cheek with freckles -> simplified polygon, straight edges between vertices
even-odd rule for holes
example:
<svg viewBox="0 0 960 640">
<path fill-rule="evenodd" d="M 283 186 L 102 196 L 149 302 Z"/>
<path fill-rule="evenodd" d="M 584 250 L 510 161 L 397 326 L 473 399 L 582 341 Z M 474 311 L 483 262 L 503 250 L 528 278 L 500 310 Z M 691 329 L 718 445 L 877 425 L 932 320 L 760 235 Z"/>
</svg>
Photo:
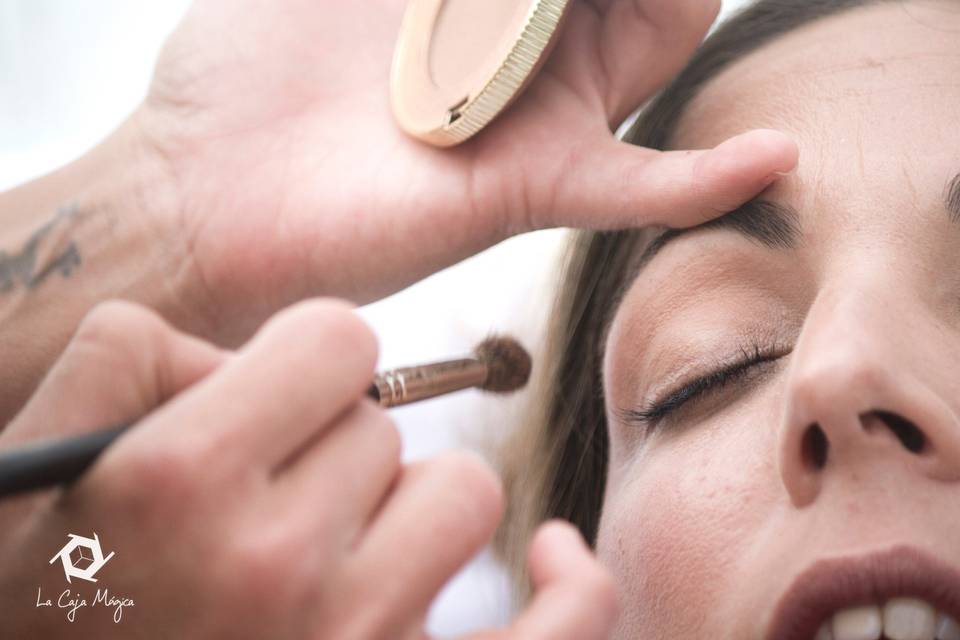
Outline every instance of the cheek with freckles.
<svg viewBox="0 0 960 640">
<path fill-rule="evenodd" d="M 737 610 L 735 599 L 743 586 L 737 573 L 746 572 L 751 548 L 776 501 L 777 489 L 771 425 L 759 425 L 756 404 L 753 411 L 743 410 L 699 426 L 695 432 L 674 434 L 648 446 L 642 453 L 619 452 L 615 438 L 611 438 L 612 461 L 635 454 L 635 460 L 625 462 L 607 490 L 597 541 L 597 554 L 617 578 L 624 601 L 620 628 L 624 636 L 641 631 L 655 637 L 700 637 L 723 631 L 732 619 L 723 612 Z"/>
</svg>

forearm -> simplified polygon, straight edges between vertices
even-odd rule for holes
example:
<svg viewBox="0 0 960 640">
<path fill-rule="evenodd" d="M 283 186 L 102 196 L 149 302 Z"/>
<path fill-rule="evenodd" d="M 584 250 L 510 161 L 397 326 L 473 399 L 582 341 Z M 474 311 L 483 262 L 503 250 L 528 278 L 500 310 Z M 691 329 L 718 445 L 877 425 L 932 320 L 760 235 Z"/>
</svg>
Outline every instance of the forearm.
<svg viewBox="0 0 960 640">
<path fill-rule="evenodd" d="M 148 214 L 149 209 L 174 206 L 176 194 L 160 160 L 145 153 L 128 123 L 87 155 L 60 170 L 0 195 L 0 363 L 0 424 L 5 424 L 17 411 L 66 344 L 82 316 L 98 302 L 112 298 L 132 299 L 157 309 L 176 324 L 190 325 L 175 276 L 183 251 L 159 222 L 162 217 Z"/>
</svg>

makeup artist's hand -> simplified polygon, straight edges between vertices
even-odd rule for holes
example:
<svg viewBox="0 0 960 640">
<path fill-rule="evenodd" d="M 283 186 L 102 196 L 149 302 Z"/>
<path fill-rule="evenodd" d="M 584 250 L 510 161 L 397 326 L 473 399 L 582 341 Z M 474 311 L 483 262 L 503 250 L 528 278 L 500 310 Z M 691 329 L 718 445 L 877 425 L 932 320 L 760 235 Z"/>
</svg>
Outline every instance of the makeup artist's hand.
<svg viewBox="0 0 960 640">
<path fill-rule="evenodd" d="M 209 320 L 213 338 L 230 333 L 241 339 L 273 310 L 309 295 L 333 295 L 364 303 L 385 295 L 515 234 L 551 226 L 611 228 L 661 223 L 675 227 L 700 223 L 750 199 L 796 163 L 795 145 L 778 132 L 752 132 L 709 151 L 658 152 L 617 142 L 610 130 L 679 71 L 718 13 L 720 0 L 577 0 L 552 57 L 521 99 L 486 131 L 458 149 L 436 150 L 406 137 L 395 126 L 388 102 L 388 75 L 404 2 L 400 0 L 345 2 L 330 0 L 198 0 L 164 49 L 148 99 L 131 120 L 151 153 L 166 165 L 176 194 L 157 200 L 154 213 L 185 253 L 174 278 L 191 289 L 181 297 L 196 302 L 196 314 Z"/>
<path fill-rule="evenodd" d="M 423 639 L 427 609 L 445 582 L 489 540 L 502 513 L 502 495 L 496 475 L 474 455 L 456 453 L 409 465 L 401 464 L 399 434 L 387 416 L 364 396 L 373 375 L 377 346 L 369 329 L 342 303 L 312 300 L 277 314 L 242 350 L 230 354 L 172 329 L 149 310 L 126 303 L 110 303 L 93 311 L 21 414 L 0 437 L 0 449 L 36 438 L 77 433 L 147 415 L 101 456 L 87 474 L 72 487 L 0 502 L 0 613 L 5 637 L 79 638 L 328 638 L 340 640 Z M 536 593 L 532 604 L 510 627 L 472 635 L 468 640 L 600 640 L 607 637 L 617 611 L 613 584 L 570 525 L 549 523 L 537 533 L 528 556 Z M 47 564 L 72 534 L 98 537 L 105 554 L 115 553 L 96 575 L 96 585 L 77 579 L 67 585 L 60 563 Z M 93 602 L 97 589 L 133 602 L 114 623 L 115 607 Z M 56 603 L 68 588 L 68 599 L 87 599 L 71 624 Z M 50 598 L 53 607 L 36 606 Z"/>
</svg>

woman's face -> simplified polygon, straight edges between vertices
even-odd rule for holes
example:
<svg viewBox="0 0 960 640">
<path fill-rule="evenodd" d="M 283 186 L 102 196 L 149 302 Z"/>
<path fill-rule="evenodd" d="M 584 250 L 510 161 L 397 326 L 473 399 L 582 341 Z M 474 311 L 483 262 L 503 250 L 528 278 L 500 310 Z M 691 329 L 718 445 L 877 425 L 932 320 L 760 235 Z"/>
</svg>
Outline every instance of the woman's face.
<svg viewBox="0 0 960 640">
<path fill-rule="evenodd" d="M 744 640 L 778 638 L 812 639 L 820 624 L 839 611 L 835 624 L 870 627 L 895 595 L 916 595 L 958 615 L 960 594 L 960 568 L 960 182 L 960 44 L 960 9 L 955 2 L 877 3 L 793 31 L 732 66 L 707 87 L 685 113 L 674 140 L 677 148 L 706 148 L 749 128 L 772 127 L 794 135 L 802 150 L 799 169 L 760 196 L 764 203 L 746 207 L 718 224 L 675 236 L 651 256 L 630 289 L 613 322 L 603 365 L 612 458 L 596 550 L 620 581 L 623 610 L 617 638 L 718 638 Z M 928 616 L 925 605 L 907 602 L 898 614 L 895 600 L 887 609 L 891 625 L 905 615 Z M 784 627 L 768 635 L 782 599 Z M 925 566 L 921 556 L 945 566 Z"/>
</svg>

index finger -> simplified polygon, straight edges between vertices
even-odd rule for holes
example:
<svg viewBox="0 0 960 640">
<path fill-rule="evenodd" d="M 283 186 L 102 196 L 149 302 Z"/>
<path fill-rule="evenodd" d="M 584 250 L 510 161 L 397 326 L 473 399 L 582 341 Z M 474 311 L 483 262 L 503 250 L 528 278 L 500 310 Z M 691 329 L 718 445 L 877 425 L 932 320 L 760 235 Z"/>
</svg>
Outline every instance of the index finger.
<svg viewBox="0 0 960 640">
<path fill-rule="evenodd" d="M 322 300 L 301 303 L 282 312 L 269 321 L 254 339 L 216 372 L 178 398 L 165 409 L 148 418 L 138 429 L 138 447 L 174 442 L 208 457 L 207 465 L 219 460 L 231 466 L 250 466 L 271 472 L 292 454 L 361 399 L 373 378 L 378 349 L 373 334 L 345 303 Z"/>
</svg>

